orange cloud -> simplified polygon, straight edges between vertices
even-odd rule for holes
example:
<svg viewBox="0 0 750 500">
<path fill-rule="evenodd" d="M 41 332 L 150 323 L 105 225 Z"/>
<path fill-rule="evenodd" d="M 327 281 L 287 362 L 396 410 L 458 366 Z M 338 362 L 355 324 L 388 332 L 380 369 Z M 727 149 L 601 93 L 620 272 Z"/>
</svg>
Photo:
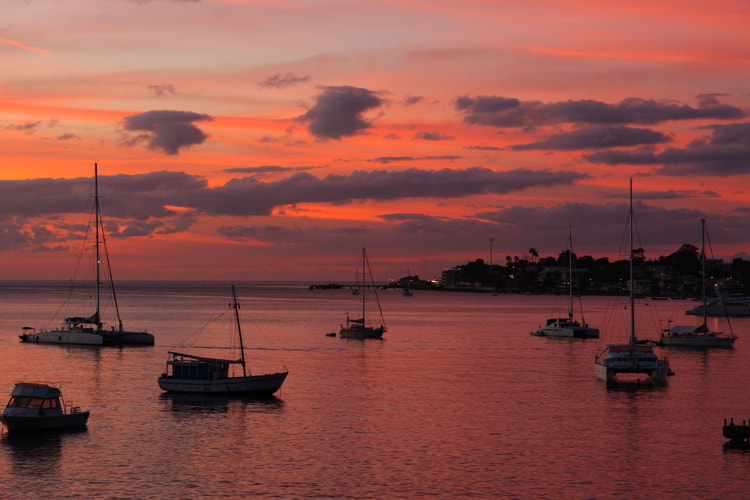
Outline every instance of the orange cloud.
<svg viewBox="0 0 750 500">
<path fill-rule="evenodd" d="M 43 49 L 37 47 L 29 46 L 17 41 L 9 39 L 4 38 L 0 38 L 0 42 L 1 42 L 17 47 L 21 49 L 40 53 L 44 55 L 51 54 L 51 50 Z"/>
<path fill-rule="evenodd" d="M 709 61 L 715 58 L 710 54 L 676 52 L 656 51 L 605 51 L 568 49 L 570 50 L 544 48 L 542 47 L 532 47 L 530 50 L 537 53 L 558 56 L 586 58 L 611 59 L 626 59 L 643 60 L 666 61 Z"/>
</svg>

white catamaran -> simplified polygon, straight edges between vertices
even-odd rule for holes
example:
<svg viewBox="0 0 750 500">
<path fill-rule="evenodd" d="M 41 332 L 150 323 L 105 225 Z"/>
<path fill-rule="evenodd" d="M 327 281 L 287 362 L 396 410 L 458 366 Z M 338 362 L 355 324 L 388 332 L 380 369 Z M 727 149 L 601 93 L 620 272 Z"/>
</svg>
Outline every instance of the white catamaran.
<svg viewBox="0 0 750 500">
<path fill-rule="evenodd" d="M 568 318 L 562 318 L 557 317 L 547 319 L 546 325 L 541 326 L 529 334 L 536 336 L 564 337 L 575 338 L 598 338 L 600 334 L 599 329 L 591 327 L 586 323 L 583 317 L 583 312 L 581 306 L 581 321 L 574 320 L 573 303 L 573 283 L 572 242 L 572 230 L 569 225 L 568 252 L 568 265 L 569 270 L 568 279 L 569 284 L 568 307 Z"/>
<path fill-rule="evenodd" d="M 654 352 L 652 346 L 638 342 L 635 332 L 635 304 L 633 258 L 633 225 L 632 178 L 630 184 L 630 208 L 629 212 L 630 254 L 629 258 L 630 264 L 629 274 L 630 292 L 630 335 L 629 342 L 625 344 L 609 344 L 595 359 L 595 372 L 598 379 L 605 381 L 609 384 L 621 382 L 641 382 L 655 384 L 664 384 L 671 373 L 667 358 L 658 358 Z"/>
<path fill-rule="evenodd" d="M 232 360 L 206 357 L 170 351 L 165 372 L 158 379 L 159 388 L 168 392 L 202 394 L 270 396 L 279 390 L 288 375 L 288 371 L 268 374 L 254 375 L 250 374 L 246 364 L 243 339 L 239 315 L 239 305 L 237 301 L 235 287 L 232 286 L 233 306 L 239 343 L 239 359 Z M 229 368 L 233 365 L 239 365 L 242 371 L 241 375 L 234 375 Z"/>
<path fill-rule="evenodd" d="M 154 345 L 154 335 L 145 331 L 128 331 L 124 329 L 117 301 L 106 244 L 99 203 L 98 178 L 98 166 L 94 163 L 94 205 L 96 289 L 95 312 L 89 316 L 74 316 L 66 318 L 60 328 L 51 330 L 39 330 L 29 327 L 23 327 L 23 332 L 20 336 L 21 342 L 64 344 L 95 345 L 124 345 L 128 344 L 145 345 Z M 101 251 L 100 244 L 104 245 L 104 254 L 107 260 L 112 295 L 116 314 L 117 326 L 111 326 L 109 330 L 101 318 L 101 273 L 100 269 Z"/>
</svg>

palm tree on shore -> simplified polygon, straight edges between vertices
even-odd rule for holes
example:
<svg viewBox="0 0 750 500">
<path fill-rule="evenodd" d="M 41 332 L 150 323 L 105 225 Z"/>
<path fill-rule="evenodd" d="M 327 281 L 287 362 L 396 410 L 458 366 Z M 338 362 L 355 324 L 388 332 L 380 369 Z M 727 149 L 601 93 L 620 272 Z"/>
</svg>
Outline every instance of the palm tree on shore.
<svg viewBox="0 0 750 500">
<path fill-rule="evenodd" d="M 530 254 L 532 263 L 533 262 L 536 263 L 536 259 L 537 259 L 539 254 L 538 253 L 536 249 L 532 247 L 532 248 L 529 249 L 528 253 Z"/>
</svg>

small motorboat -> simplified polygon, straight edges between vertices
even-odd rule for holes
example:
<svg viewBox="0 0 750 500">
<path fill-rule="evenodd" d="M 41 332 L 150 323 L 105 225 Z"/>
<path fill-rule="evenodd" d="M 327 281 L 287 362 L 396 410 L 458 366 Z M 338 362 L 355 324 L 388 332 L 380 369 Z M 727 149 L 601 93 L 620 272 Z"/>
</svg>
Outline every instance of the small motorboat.
<svg viewBox="0 0 750 500">
<path fill-rule="evenodd" d="M 2 414 L 2 422 L 9 431 L 28 431 L 37 430 L 60 429 L 85 426 L 89 416 L 89 411 L 83 411 L 78 407 L 64 401 L 60 388 L 49 384 L 28 382 L 16 383 L 11 393 L 11 397 Z"/>
</svg>

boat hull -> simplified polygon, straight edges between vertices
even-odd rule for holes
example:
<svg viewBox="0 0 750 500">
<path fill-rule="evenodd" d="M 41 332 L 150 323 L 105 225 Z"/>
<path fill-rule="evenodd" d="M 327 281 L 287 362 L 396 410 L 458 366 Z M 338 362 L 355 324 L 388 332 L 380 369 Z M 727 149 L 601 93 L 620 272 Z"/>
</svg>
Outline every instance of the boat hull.
<svg viewBox="0 0 750 500">
<path fill-rule="evenodd" d="M 42 416 L 13 416 L 3 415 L 2 420 L 9 432 L 48 430 L 82 427 L 86 425 L 89 415 L 89 411 L 58 415 Z"/>
<path fill-rule="evenodd" d="M 159 387 L 163 390 L 169 392 L 204 394 L 239 395 L 251 395 L 264 396 L 271 395 L 279 390 L 289 372 L 281 372 L 279 373 L 241 377 L 232 377 L 224 379 L 205 380 L 181 379 L 162 375 L 158 380 Z"/>
<path fill-rule="evenodd" d="M 644 384 L 661 385 L 666 383 L 668 374 L 668 366 L 659 366 L 652 369 L 619 369 L 606 366 L 600 363 L 595 363 L 595 371 L 597 379 L 604 381 L 609 385 L 622 384 Z"/>
<path fill-rule="evenodd" d="M 746 317 L 750 316 L 750 301 L 739 301 L 735 302 L 727 302 L 726 304 L 719 302 L 709 303 L 705 309 L 705 315 L 713 317 L 724 317 L 728 316 L 733 317 Z M 703 316 L 704 314 L 704 305 L 700 305 L 685 312 L 685 314 Z"/>
<path fill-rule="evenodd" d="M 376 328 L 372 327 L 366 327 L 355 325 L 347 328 L 342 328 L 339 333 L 340 338 L 361 339 L 381 339 L 385 331 L 385 327 L 381 326 Z"/>
<path fill-rule="evenodd" d="M 599 338 L 600 334 L 599 330 L 594 328 L 579 327 L 577 328 L 553 327 L 542 327 L 531 333 L 531 335 L 538 336 L 573 338 Z"/>
<path fill-rule="evenodd" d="M 78 331 L 51 331 L 35 333 L 23 334 L 19 337 L 22 342 L 35 343 L 60 344 L 93 345 L 103 345 L 104 343 L 102 336 L 99 333 Z"/>
<path fill-rule="evenodd" d="M 97 346 L 102 345 L 154 345 L 154 336 L 146 332 L 108 331 L 102 332 L 74 331 L 61 330 L 55 331 L 23 334 L 19 336 L 22 342 L 35 343 L 60 344 L 89 345 Z"/>
<path fill-rule="evenodd" d="M 721 348 L 732 348 L 736 337 L 722 337 L 711 335 L 704 335 L 682 334 L 680 335 L 666 335 L 661 338 L 659 344 L 663 346 L 671 346 L 694 347 L 708 348 L 712 347 Z"/>
<path fill-rule="evenodd" d="M 666 358 L 659 358 L 654 354 L 649 346 L 607 345 L 606 354 L 599 355 L 595 362 L 595 373 L 597 378 L 610 384 L 629 383 L 664 384 L 672 373 Z"/>
<path fill-rule="evenodd" d="M 111 331 L 107 332 L 102 332 L 103 343 L 106 345 L 154 345 L 154 336 L 147 332 L 115 331 Z"/>
</svg>

